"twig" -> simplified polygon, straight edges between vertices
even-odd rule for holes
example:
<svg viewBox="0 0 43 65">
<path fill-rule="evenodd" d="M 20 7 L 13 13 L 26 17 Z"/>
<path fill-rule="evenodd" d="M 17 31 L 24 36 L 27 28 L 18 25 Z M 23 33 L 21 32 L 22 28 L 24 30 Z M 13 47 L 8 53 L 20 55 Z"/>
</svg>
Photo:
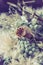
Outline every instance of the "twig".
<svg viewBox="0 0 43 65">
<path fill-rule="evenodd" d="M 34 0 L 33 1 L 29 1 L 25 2 L 23 0 L 23 4 L 30 3 L 28 4 L 33 3 L 36 1 Z"/>
</svg>

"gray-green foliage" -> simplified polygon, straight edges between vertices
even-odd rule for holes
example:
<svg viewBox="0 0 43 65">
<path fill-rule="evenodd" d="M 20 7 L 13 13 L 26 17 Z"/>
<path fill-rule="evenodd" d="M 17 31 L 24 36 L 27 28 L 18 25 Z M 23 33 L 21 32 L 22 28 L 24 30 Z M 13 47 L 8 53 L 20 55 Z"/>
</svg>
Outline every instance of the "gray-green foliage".
<svg viewBox="0 0 43 65">
<path fill-rule="evenodd" d="M 19 50 L 20 48 L 20 53 L 23 54 L 24 57 L 27 57 L 28 54 L 28 58 L 30 56 L 33 56 L 35 52 L 39 51 L 38 47 L 36 47 L 35 43 L 31 43 L 27 40 L 19 40 L 18 43 L 20 47 Z"/>
</svg>

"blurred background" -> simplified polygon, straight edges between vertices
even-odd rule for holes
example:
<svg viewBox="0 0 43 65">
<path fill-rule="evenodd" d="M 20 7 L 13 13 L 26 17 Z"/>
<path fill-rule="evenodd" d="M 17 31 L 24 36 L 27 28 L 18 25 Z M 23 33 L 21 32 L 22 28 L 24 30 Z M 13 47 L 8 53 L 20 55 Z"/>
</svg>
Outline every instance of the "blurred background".
<svg viewBox="0 0 43 65">
<path fill-rule="evenodd" d="M 17 5 L 19 2 L 21 6 L 27 5 L 28 6 L 32 6 L 33 8 L 42 7 L 43 5 L 43 0 L 0 0 L 0 12 L 8 12 L 9 7 L 10 6 L 6 3 L 9 2 L 13 3 Z"/>
</svg>

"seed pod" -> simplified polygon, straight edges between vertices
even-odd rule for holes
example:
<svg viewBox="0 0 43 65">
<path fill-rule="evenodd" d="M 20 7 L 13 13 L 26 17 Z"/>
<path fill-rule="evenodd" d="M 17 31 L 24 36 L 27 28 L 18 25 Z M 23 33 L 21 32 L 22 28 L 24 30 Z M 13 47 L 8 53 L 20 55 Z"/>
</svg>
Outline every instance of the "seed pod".
<svg viewBox="0 0 43 65">
<path fill-rule="evenodd" d="M 21 37 L 25 37 L 29 39 L 33 38 L 34 34 L 33 34 L 31 29 L 29 27 L 25 26 L 22 26 L 18 28 L 16 32 L 17 36 Z"/>
</svg>

